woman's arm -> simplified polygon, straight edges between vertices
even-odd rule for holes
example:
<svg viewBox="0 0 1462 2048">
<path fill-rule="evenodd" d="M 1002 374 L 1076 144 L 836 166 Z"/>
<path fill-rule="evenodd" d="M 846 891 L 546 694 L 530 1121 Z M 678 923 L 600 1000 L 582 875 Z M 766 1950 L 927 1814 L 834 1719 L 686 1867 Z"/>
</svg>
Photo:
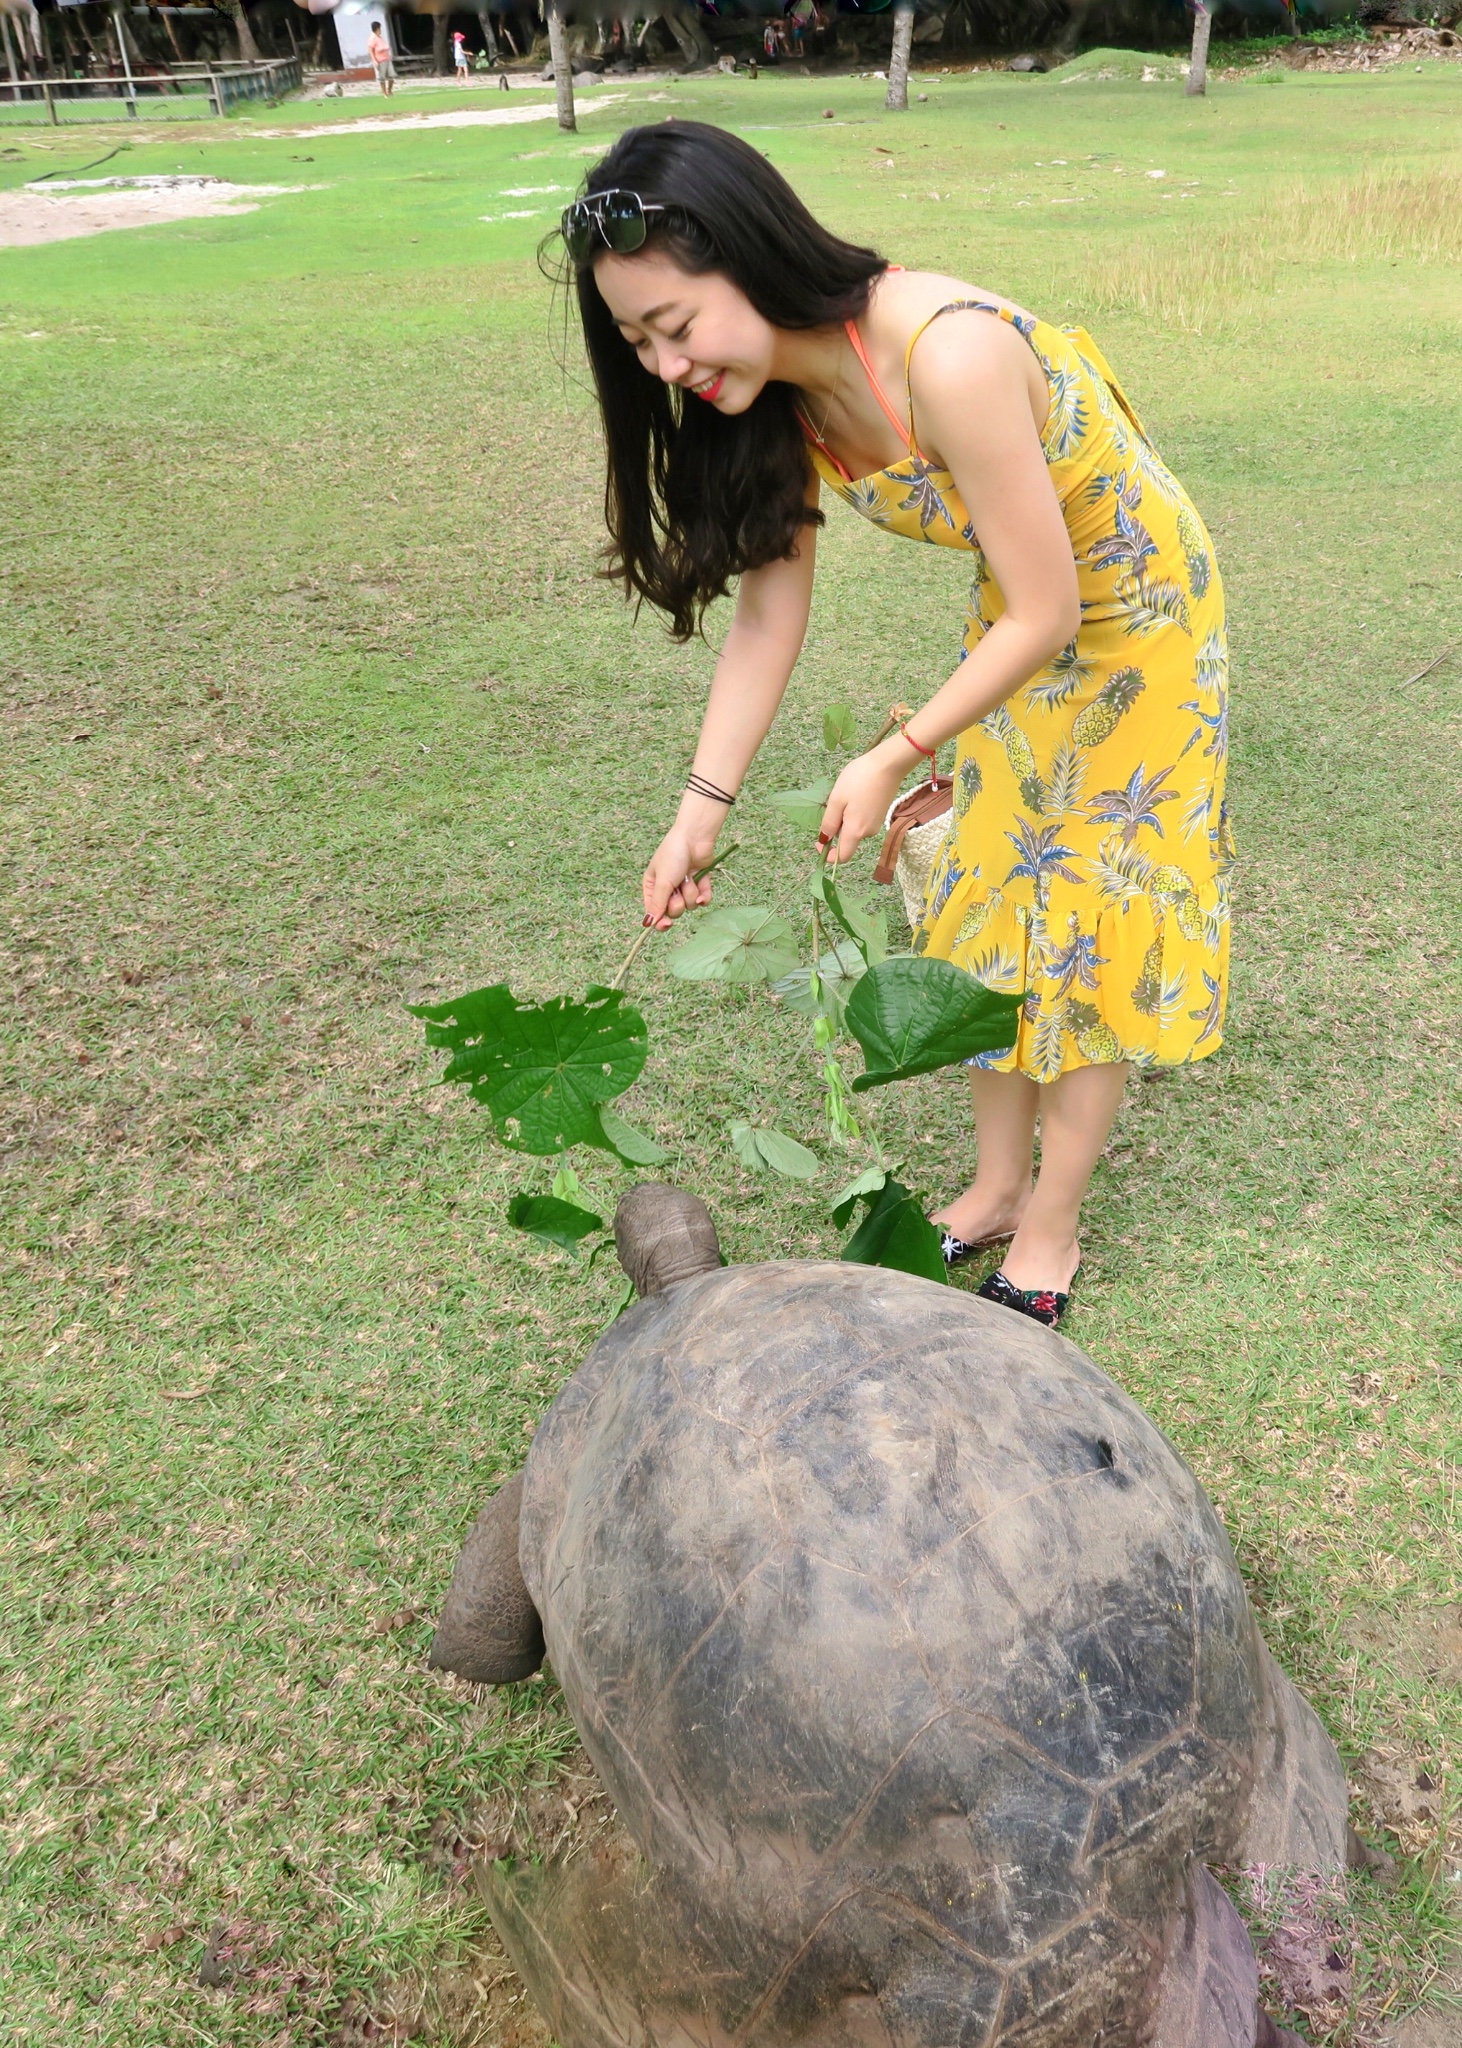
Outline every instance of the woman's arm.
<svg viewBox="0 0 1462 2048">
<path fill-rule="evenodd" d="M 734 796 L 775 717 L 805 637 L 814 576 L 816 527 L 805 526 L 794 556 L 745 573 L 740 579 L 733 622 L 718 660 L 693 764 L 693 772 Z M 672 828 L 657 849 L 642 881 L 646 920 L 665 930 L 683 911 L 709 903 L 712 891 L 709 878 L 696 882 L 689 878 L 709 862 L 729 807 L 686 790 Z M 815 482 L 808 501 L 816 507 Z"/>
<path fill-rule="evenodd" d="M 1006 608 L 942 687 L 906 722 L 913 736 L 930 751 L 979 721 L 1039 672 L 1076 634 L 1081 616 L 1075 561 L 1060 504 L 1050 479 L 1034 414 L 1030 347 L 1012 327 L 987 315 L 941 318 L 918 344 L 913 387 L 920 446 L 938 452 L 954 477 Z M 888 806 L 919 754 L 898 732 L 844 769 L 828 802 L 821 829 L 840 862 L 848 860 L 863 839 L 881 831 Z"/>
</svg>

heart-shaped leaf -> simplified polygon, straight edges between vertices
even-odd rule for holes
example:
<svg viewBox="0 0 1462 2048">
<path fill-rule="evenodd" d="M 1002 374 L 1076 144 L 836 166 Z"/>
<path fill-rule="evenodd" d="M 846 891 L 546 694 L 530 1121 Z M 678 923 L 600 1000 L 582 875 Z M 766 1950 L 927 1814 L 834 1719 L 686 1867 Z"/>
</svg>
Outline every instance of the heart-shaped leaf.
<svg viewBox="0 0 1462 2048">
<path fill-rule="evenodd" d="M 784 812 L 795 827 L 804 831 L 817 831 L 834 784 L 832 778 L 819 778 L 816 782 L 804 788 L 778 792 L 769 796 L 767 801 Z"/>
<path fill-rule="evenodd" d="M 1023 997 L 988 989 L 948 961 L 902 955 L 870 968 L 859 981 L 846 1009 L 846 1025 L 863 1050 L 867 1071 L 852 1082 L 855 1093 L 962 1061 L 981 1053 L 1005 1050 L 1014 1044 Z"/>
<path fill-rule="evenodd" d="M 888 1177 L 868 1202 L 867 1215 L 842 1250 L 842 1260 L 888 1267 L 944 1284 L 947 1279 L 938 1230 L 927 1218 L 919 1201 L 897 1181 Z"/>
<path fill-rule="evenodd" d="M 857 734 L 856 718 L 852 707 L 844 703 L 837 703 L 826 707 L 823 716 L 823 728 L 824 744 L 827 749 L 851 748 L 856 744 Z"/>
<path fill-rule="evenodd" d="M 624 1163 L 637 1166 L 654 1166 L 663 1162 L 668 1155 L 666 1149 L 628 1123 L 611 1107 L 602 1104 L 598 1112 L 598 1120 L 606 1148 L 616 1154 Z"/>
<path fill-rule="evenodd" d="M 671 956 L 670 969 L 677 977 L 696 980 L 712 979 L 743 983 L 771 981 L 789 972 L 797 963 L 796 941 L 790 922 L 766 908 L 726 907 L 706 911 L 692 937 Z"/>
<path fill-rule="evenodd" d="M 732 1147 L 743 1164 L 756 1171 L 771 1171 L 788 1178 L 812 1179 L 820 1169 L 820 1161 L 809 1149 L 774 1128 L 752 1126 L 746 1121 L 735 1121 L 726 1126 Z"/>
<path fill-rule="evenodd" d="M 566 1249 L 577 1256 L 581 1239 L 605 1228 L 601 1217 L 575 1204 L 552 1196 L 532 1196 L 517 1194 L 510 1200 L 506 1218 L 512 1226 L 529 1234 L 543 1242 Z"/>
<path fill-rule="evenodd" d="M 883 1168 L 874 1166 L 867 1169 L 846 1186 L 835 1198 L 830 1208 L 832 1219 L 839 1228 L 846 1226 L 859 1199 L 876 1194 L 886 1183 L 888 1176 Z"/>
<path fill-rule="evenodd" d="M 442 1082 L 462 1084 L 491 1114 L 500 1137 L 509 1145 L 542 1156 L 560 1152 L 575 1144 L 603 1142 L 597 1106 L 622 1094 L 641 1073 L 647 1054 L 647 1030 L 643 1017 L 616 991 L 592 987 L 580 1003 L 563 996 L 540 1004 L 520 1002 L 503 983 L 438 1004 L 407 1006 L 427 1024 L 426 1043 L 452 1052 Z"/>
</svg>

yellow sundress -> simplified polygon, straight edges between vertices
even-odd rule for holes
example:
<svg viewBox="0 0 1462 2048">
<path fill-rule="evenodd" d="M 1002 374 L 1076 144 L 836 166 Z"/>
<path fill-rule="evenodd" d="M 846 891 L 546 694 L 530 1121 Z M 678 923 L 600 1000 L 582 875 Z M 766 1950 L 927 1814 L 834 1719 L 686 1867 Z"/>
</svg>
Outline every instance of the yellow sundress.
<svg viewBox="0 0 1462 2048">
<path fill-rule="evenodd" d="M 948 959 L 988 986 L 1025 995 L 1016 1046 L 974 1063 L 1047 1081 L 1090 1063 L 1177 1064 L 1209 1056 L 1221 1043 L 1228 974 L 1230 838 L 1225 803 L 1228 663 L 1223 590 L 1209 535 L 1194 505 L 1160 459 L 1102 355 L 1083 329 L 1066 330 L 971 299 L 939 310 L 998 313 L 1027 339 L 1049 382 L 1051 407 L 1041 440 L 1076 558 L 1083 618 L 1076 637 L 1047 667 L 956 741 L 955 799 L 948 837 L 935 864 L 913 950 Z M 1005 608 L 951 474 L 922 458 L 914 435 L 911 392 L 902 418 L 881 391 L 854 323 L 847 328 L 880 404 L 910 445 L 908 459 L 853 480 L 809 430 L 810 452 L 823 481 L 861 514 L 894 534 L 969 551 L 975 557 L 962 660 Z"/>
</svg>

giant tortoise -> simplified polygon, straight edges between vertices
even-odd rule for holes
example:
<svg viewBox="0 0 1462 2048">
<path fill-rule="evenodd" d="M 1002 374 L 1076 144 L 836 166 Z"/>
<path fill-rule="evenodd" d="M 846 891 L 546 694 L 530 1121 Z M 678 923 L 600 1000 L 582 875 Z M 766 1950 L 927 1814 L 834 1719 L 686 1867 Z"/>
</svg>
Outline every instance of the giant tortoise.
<svg viewBox="0 0 1462 2048">
<path fill-rule="evenodd" d="M 724 1267 L 704 1206 L 672 1188 L 649 1184 L 624 1197 L 615 1220 L 620 1256 L 643 1298 L 602 1335 L 540 1424 L 524 1470 L 490 1502 L 465 1542 L 433 1646 L 434 1664 L 489 1683 L 526 1676 L 546 1654 L 625 1831 L 617 1847 L 558 1868 L 494 1869 L 486 1884 L 499 1931 L 563 2048 L 1264 2048 L 1288 2037 L 1259 2008 L 1255 1953 L 1207 1863 L 1257 1863 L 1334 1872 L 1348 1863 L 1347 1781 L 1323 1726 L 1263 1646 L 1225 1532 L 1188 1467 L 1141 1409 L 1069 1341 L 1008 1310 L 920 1279 L 854 1264 L 786 1262 Z"/>
</svg>

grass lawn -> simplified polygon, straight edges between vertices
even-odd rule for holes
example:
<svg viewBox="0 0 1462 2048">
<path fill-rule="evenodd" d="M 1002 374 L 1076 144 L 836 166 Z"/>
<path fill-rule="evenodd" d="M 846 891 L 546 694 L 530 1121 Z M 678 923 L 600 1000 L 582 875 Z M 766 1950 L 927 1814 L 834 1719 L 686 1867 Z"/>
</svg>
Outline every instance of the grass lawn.
<svg viewBox="0 0 1462 2048">
<path fill-rule="evenodd" d="M 1269 1637 L 1354 1766 L 1358 1818 L 1404 1858 L 1398 1894 L 1356 1886 L 1366 1943 L 1356 2010 L 1323 2037 L 1353 2044 L 1437 1994 L 1461 1868 L 1462 1586 L 1459 1582 L 1458 757 L 1462 654 L 1410 681 L 1462 632 L 1458 532 L 1462 69 L 1426 71 L 1223 84 L 1193 104 L 1173 84 L 933 77 L 907 116 L 885 116 L 874 81 L 718 80 L 623 92 L 566 138 L 548 122 L 350 135 L 342 109 L 291 108 L 175 132 L 8 130 L 0 188 L 135 143 L 108 171 L 196 170 L 309 190 L 249 213 L 0 253 L 6 1007 L 3 1030 L 3 1895 L 0 2006 L 14 2042 L 274 2048 L 334 2039 L 511 2040 L 471 1988 L 496 1974 L 464 1868 L 481 1799 L 543 1778 L 573 1739 L 550 1681 L 489 1695 L 422 1668 L 459 1536 L 607 1315 L 617 1288 L 504 1227 L 507 1195 L 550 1174 L 493 1146 L 482 1115 L 440 1093 L 405 1004 L 500 978 L 538 996 L 605 976 L 635 933 L 638 870 L 674 806 L 710 669 L 593 579 L 602 477 L 583 375 L 533 251 L 588 159 L 628 120 L 690 114 L 741 126 L 836 226 L 1093 327 L 1216 532 L 1237 652 L 1232 793 L 1241 847 L 1231 1027 L 1222 1057 L 1134 1087 L 1095 1185 L 1072 1336 L 1148 1406 L 1194 1464 L 1228 1521 Z M 624 1112 L 672 1149 L 666 1172 L 708 1196 L 732 1258 L 835 1253 L 825 1201 L 852 1169 L 833 1156 L 812 1189 L 754 1179 L 731 1155 L 724 1123 L 745 1115 L 821 1144 L 805 1025 L 751 995 L 673 982 L 661 944 L 636 971 L 654 1050 Z M 945 676 L 963 616 L 959 559 L 891 544 L 834 508 L 807 652 L 751 795 L 818 772 L 821 706 L 851 698 L 865 725 Z M 972 1165 L 960 1077 L 915 1081 L 878 1106 L 883 1137 L 929 1195 L 952 1192 Z M 727 901 L 796 903 L 808 850 L 777 811 L 748 800 Z M 237 1967 L 217 1989 L 197 1982 L 206 1943 L 223 1928 Z M 593 1207 L 611 1204 L 623 1176 L 601 1159 L 581 1168 Z"/>
</svg>

